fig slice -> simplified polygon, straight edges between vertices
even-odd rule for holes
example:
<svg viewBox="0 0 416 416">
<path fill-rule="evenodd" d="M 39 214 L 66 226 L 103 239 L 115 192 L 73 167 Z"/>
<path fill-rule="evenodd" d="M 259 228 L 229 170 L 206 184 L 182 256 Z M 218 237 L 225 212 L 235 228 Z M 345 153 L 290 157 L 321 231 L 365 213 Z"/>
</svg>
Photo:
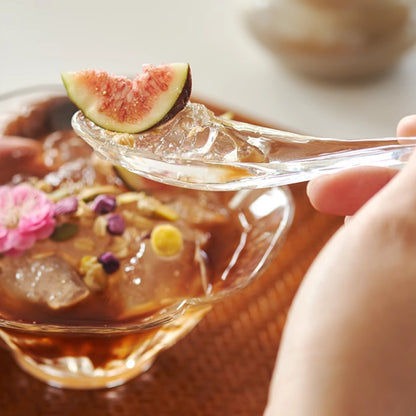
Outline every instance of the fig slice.
<svg viewBox="0 0 416 416">
<path fill-rule="evenodd" d="M 112 131 L 124 133 L 139 133 L 169 120 L 185 107 L 189 99 L 192 85 L 190 66 L 186 63 L 173 63 L 157 66 L 144 64 L 142 72 L 133 80 L 123 76 L 114 75 L 105 71 L 95 70 L 87 70 L 62 73 L 62 79 L 68 95 L 71 100 L 85 115 L 89 119 L 102 128 Z"/>
</svg>

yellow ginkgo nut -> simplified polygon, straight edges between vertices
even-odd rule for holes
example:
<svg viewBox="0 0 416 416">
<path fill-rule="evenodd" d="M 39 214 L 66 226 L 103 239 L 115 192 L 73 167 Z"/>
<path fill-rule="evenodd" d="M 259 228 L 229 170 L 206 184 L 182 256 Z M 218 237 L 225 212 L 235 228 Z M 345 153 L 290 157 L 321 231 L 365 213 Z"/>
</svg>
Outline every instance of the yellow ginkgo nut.
<svg viewBox="0 0 416 416">
<path fill-rule="evenodd" d="M 177 254 L 182 250 L 183 244 L 183 239 L 180 230 L 176 227 L 170 224 L 159 224 L 153 228 L 150 239 L 151 241 L 151 246 L 155 253 L 162 257 L 169 257 L 173 256 Z"/>
</svg>

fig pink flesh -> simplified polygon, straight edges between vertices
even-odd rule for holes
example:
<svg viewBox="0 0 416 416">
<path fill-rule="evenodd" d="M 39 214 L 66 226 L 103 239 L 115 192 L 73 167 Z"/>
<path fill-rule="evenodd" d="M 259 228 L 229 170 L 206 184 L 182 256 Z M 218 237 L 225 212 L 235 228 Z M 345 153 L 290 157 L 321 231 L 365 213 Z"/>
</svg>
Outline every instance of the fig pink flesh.
<svg viewBox="0 0 416 416">
<path fill-rule="evenodd" d="M 110 117 L 114 117 L 120 122 L 124 122 L 133 123 L 149 113 L 160 93 L 167 91 L 173 76 L 172 70 L 167 67 L 145 67 L 142 73 L 138 75 L 133 81 L 123 76 L 115 76 L 103 71 L 88 70 L 81 74 L 81 81 L 92 94 L 101 94 L 99 111 Z"/>
</svg>

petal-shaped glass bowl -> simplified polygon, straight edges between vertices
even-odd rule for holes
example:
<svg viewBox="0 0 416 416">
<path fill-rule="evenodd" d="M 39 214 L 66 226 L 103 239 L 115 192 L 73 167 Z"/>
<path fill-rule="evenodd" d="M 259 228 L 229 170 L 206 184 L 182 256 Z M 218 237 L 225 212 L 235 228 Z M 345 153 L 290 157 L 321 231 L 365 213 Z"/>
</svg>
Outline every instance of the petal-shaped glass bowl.
<svg viewBox="0 0 416 416">
<path fill-rule="evenodd" d="M 230 255 L 226 267 L 217 271 L 209 291 L 200 296 L 192 296 L 175 301 L 150 315 L 125 323 L 109 320 L 98 323 L 86 320 L 80 324 L 31 322 L 18 316 L 5 318 L 0 309 L 0 335 L 20 366 L 34 376 L 54 386 L 79 389 L 110 387 L 121 384 L 149 368 L 159 352 L 171 346 L 192 329 L 211 308 L 213 304 L 240 290 L 257 278 L 275 255 L 281 242 L 290 226 L 293 214 L 293 206 L 290 193 L 287 188 L 272 188 L 259 190 L 241 191 L 230 195 L 227 208 L 238 211 L 245 230 L 244 238 Z M 55 87 L 43 87 L 16 92 L 0 98 L 0 134 L 2 123 L 25 111 L 25 103 L 62 95 L 62 91 Z M 49 113 L 48 123 L 59 128 L 68 128 L 74 109 L 70 102 L 63 97 Z M 172 188 L 171 193 L 175 193 L 177 188 Z"/>
</svg>

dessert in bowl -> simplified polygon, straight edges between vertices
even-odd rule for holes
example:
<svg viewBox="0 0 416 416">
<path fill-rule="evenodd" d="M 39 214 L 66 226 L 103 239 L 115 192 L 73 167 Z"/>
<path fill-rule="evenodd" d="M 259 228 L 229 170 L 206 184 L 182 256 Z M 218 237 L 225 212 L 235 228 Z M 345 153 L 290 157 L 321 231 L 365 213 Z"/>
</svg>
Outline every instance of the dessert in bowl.
<svg viewBox="0 0 416 416">
<path fill-rule="evenodd" d="M 69 122 L 76 109 L 59 88 L 37 88 L 2 97 L 0 105 L 0 140 L 8 140 L 6 136 L 19 136 L 39 141 L 41 151 L 31 169 L 16 169 L 0 187 L 1 223 L 0 294 L 0 335 L 20 366 L 36 377 L 52 385 L 70 388 L 98 388 L 119 385 L 149 368 L 159 352 L 171 346 L 193 328 L 215 303 L 243 288 L 258 277 L 273 257 L 291 222 L 293 210 L 290 194 L 286 187 L 236 192 L 204 192 L 181 189 L 149 181 L 97 157 L 89 146 L 74 133 Z"/>
</svg>

